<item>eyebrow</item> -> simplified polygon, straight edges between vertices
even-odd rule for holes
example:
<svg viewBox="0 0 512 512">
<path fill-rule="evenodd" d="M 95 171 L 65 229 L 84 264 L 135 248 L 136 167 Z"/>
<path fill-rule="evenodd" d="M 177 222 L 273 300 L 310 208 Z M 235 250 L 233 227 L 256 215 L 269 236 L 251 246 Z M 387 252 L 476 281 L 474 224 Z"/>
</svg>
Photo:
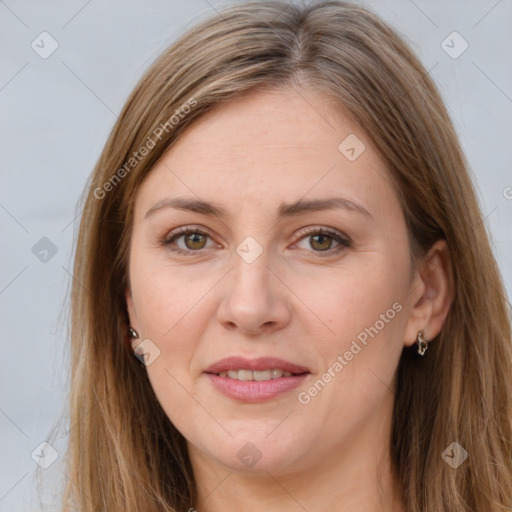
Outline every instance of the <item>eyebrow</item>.
<svg viewBox="0 0 512 512">
<path fill-rule="evenodd" d="M 337 209 L 343 209 L 361 214 L 369 218 L 373 218 L 369 211 L 360 204 L 347 198 L 335 197 L 336 198 L 306 200 L 300 199 L 291 203 L 282 203 L 278 209 L 278 218 L 291 217 L 310 212 Z M 182 198 L 169 198 L 161 200 L 154 204 L 146 213 L 144 218 L 148 217 L 156 212 L 165 208 L 173 208 L 186 211 L 190 211 L 204 215 L 223 219 L 228 216 L 228 211 L 216 203 L 190 198 Z"/>
</svg>

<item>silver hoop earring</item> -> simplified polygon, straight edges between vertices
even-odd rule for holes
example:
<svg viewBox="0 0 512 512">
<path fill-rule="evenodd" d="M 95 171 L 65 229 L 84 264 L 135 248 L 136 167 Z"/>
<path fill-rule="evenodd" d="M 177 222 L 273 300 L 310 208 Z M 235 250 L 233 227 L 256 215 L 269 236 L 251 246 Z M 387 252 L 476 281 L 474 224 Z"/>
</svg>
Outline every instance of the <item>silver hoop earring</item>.
<svg viewBox="0 0 512 512">
<path fill-rule="evenodd" d="M 128 331 L 131 339 L 138 339 L 139 337 L 138 333 L 131 327 L 130 327 Z"/>
<path fill-rule="evenodd" d="M 417 353 L 421 356 L 423 356 L 428 347 L 428 344 L 424 337 L 424 330 L 419 330 L 417 336 L 417 345 L 418 343 Z"/>
</svg>

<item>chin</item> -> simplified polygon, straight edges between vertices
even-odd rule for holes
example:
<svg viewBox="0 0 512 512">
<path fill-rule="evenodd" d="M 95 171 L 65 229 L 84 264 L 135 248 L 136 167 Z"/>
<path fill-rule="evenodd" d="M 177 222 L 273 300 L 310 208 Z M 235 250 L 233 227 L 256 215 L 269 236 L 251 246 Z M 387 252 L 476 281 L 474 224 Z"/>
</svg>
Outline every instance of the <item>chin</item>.
<svg viewBox="0 0 512 512">
<path fill-rule="evenodd" d="M 272 429 L 266 430 L 266 435 L 251 434 L 248 428 L 243 435 L 239 435 L 213 443 L 211 438 L 193 445 L 203 451 L 202 455 L 215 460 L 220 464 L 231 471 L 240 472 L 245 472 L 277 475 L 289 473 L 291 469 L 296 470 L 307 457 L 309 444 L 303 440 L 295 440 L 291 433 L 283 430 L 274 436 L 268 434 Z M 301 447 L 300 452 L 297 447 Z"/>
</svg>

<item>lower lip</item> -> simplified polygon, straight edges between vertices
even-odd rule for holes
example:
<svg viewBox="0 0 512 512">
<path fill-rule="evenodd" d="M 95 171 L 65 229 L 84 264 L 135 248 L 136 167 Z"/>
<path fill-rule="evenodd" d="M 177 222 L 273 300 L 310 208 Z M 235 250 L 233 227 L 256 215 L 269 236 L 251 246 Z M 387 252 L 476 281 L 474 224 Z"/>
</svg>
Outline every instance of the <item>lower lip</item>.
<svg viewBox="0 0 512 512">
<path fill-rule="evenodd" d="M 300 385 L 309 374 L 305 373 L 291 377 L 283 377 L 266 381 L 243 381 L 227 377 L 223 377 L 213 374 L 206 374 L 216 389 L 227 397 L 240 401 L 251 403 L 259 403 L 270 400 L 286 393 L 294 389 Z"/>
</svg>

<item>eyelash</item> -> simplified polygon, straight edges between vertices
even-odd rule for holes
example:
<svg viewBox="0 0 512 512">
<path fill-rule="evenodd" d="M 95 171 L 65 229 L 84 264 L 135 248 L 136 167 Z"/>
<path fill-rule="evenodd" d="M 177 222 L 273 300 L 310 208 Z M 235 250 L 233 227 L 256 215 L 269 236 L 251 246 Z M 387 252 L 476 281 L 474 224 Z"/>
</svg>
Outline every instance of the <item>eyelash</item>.
<svg viewBox="0 0 512 512">
<path fill-rule="evenodd" d="M 299 233 L 300 237 L 297 243 L 309 236 L 318 235 L 325 235 L 339 243 L 340 245 L 333 249 L 329 249 L 325 251 L 311 251 L 319 257 L 327 257 L 337 253 L 344 249 L 352 247 L 352 243 L 350 239 L 341 235 L 337 232 L 326 228 L 306 228 Z M 165 246 L 173 252 L 187 256 L 191 256 L 195 253 L 199 253 L 202 249 L 194 250 L 185 250 L 171 246 L 171 244 L 181 237 L 190 234 L 197 234 L 206 236 L 211 238 L 209 234 L 202 231 L 196 228 L 190 227 L 183 227 L 176 230 L 167 237 L 161 240 L 161 244 Z"/>
</svg>

